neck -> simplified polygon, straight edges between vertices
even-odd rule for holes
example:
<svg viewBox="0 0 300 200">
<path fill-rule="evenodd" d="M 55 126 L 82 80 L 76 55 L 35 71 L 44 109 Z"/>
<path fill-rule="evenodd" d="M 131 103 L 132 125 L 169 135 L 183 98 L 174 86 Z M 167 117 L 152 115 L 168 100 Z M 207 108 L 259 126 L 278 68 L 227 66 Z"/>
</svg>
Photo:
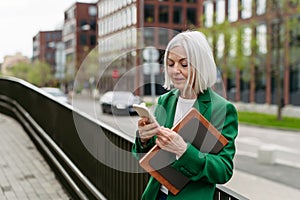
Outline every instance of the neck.
<svg viewBox="0 0 300 200">
<path fill-rule="evenodd" d="M 184 94 L 181 90 L 180 93 L 180 97 L 184 99 L 196 99 L 197 97 L 197 96 L 194 92 L 188 91 L 187 90 Z"/>
</svg>

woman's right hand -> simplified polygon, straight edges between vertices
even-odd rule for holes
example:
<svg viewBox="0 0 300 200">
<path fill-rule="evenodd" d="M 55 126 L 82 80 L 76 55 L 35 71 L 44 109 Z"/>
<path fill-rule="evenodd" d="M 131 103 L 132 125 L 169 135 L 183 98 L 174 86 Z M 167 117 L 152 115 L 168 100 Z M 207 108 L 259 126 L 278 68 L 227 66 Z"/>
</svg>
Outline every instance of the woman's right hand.
<svg viewBox="0 0 300 200">
<path fill-rule="evenodd" d="M 155 135 L 157 134 L 159 130 L 159 125 L 158 127 L 157 123 L 149 123 L 149 119 L 147 117 L 143 117 L 138 120 L 138 129 L 140 137 L 141 142 L 144 143 L 148 141 L 150 139 Z"/>
</svg>

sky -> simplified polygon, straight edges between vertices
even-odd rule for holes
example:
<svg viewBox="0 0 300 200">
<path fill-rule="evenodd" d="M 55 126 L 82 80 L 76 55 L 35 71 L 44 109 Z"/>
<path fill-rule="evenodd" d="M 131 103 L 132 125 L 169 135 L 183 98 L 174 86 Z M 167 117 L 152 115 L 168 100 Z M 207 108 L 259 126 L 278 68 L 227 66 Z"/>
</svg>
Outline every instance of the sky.
<svg viewBox="0 0 300 200">
<path fill-rule="evenodd" d="M 97 1 L 95 0 L 24 0 L 1 0 L 0 3 L 0 63 L 3 63 L 4 56 L 9 55 L 14 55 L 19 52 L 26 56 L 30 58 L 32 57 L 32 40 L 35 35 L 40 31 L 47 31 L 52 30 L 61 29 L 63 23 L 64 17 L 64 11 L 71 7 L 75 2 L 82 2 L 93 3 Z"/>
</svg>

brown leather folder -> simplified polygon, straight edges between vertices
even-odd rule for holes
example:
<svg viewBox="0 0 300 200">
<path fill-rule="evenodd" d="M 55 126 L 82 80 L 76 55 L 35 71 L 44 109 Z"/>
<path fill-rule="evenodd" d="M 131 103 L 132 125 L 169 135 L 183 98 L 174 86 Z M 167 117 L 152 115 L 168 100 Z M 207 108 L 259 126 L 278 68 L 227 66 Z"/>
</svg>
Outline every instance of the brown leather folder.
<svg viewBox="0 0 300 200">
<path fill-rule="evenodd" d="M 219 152 L 228 142 L 228 141 L 209 121 L 194 108 L 193 108 L 171 129 L 181 135 L 185 141 L 190 143 L 196 147 L 203 153 L 210 153 L 215 154 Z M 173 168 L 171 165 L 176 159 L 175 155 L 171 153 L 161 149 L 156 145 L 139 161 L 141 166 L 163 185 L 173 194 L 175 195 L 190 181 L 189 178 Z"/>
</svg>

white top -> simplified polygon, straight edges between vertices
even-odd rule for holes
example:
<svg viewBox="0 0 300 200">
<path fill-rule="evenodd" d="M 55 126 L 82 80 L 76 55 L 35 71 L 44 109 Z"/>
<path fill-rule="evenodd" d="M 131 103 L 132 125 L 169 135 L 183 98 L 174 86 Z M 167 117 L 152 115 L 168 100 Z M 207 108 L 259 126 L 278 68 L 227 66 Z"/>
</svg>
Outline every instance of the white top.
<svg viewBox="0 0 300 200">
<path fill-rule="evenodd" d="M 194 103 L 195 103 L 196 99 L 185 99 L 181 97 L 179 97 L 176 108 L 176 112 L 175 113 L 173 125 L 175 125 L 188 111 L 192 108 Z M 166 194 L 168 194 L 168 189 L 164 186 L 162 184 L 160 190 Z"/>
</svg>

